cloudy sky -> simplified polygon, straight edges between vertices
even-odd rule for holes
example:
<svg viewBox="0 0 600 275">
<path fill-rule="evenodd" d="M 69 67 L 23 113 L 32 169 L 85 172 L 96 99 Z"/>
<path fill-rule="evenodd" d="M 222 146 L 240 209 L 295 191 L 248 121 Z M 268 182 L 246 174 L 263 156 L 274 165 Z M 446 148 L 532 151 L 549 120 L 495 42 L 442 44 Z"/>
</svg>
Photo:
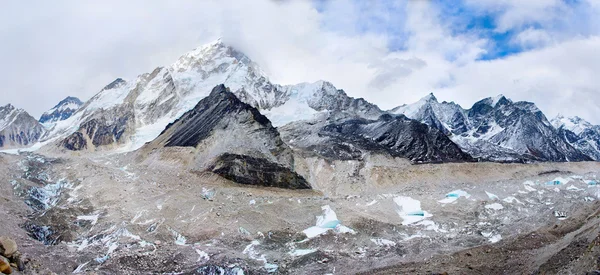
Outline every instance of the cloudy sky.
<svg viewBox="0 0 600 275">
<path fill-rule="evenodd" d="M 10 103 L 26 110 L 36 117 L 68 95 L 87 100 L 115 78 L 133 78 L 158 66 L 170 64 L 187 51 L 221 37 L 226 42 L 244 52 L 269 74 L 273 82 L 283 84 L 328 80 L 352 96 L 363 97 L 385 109 L 413 102 L 433 91 L 439 100 L 454 101 L 468 108 L 478 99 L 503 94 L 514 100 L 534 101 L 550 118 L 558 114 L 577 115 L 600 125 L 600 5 L 600 0 L 451 0 L 377 1 L 345 0 L 287 1 L 283 0 L 157 1 L 140 0 L 120 1 L 60 1 L 10 1 L 2 4 L 0 12 L 0 49 L 2 94 L 0 105 Z"/>
</svg>

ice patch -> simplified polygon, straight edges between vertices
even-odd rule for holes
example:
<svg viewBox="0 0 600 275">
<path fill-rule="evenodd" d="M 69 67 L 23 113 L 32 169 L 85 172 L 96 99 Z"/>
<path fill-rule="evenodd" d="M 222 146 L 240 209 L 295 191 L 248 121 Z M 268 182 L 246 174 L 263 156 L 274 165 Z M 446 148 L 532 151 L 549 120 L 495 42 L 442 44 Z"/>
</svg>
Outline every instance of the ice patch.
<svg viewBox="0 0 600 275">
<path fill-rule="evenodd" d="M 291 256 L 295 257 L 307 255 L 313 253 L 317 251 L 316 249 L 298 249 L 288 253 Z"/>
<path fill-rule="evenodd" d="M 402 224 L 405 225 L 412 224 L 423 220 L 427 218 L 432 216 L 431 214 L 421 209 L 421 205 L 420 201 L 404 196 L 400 196 L 393 199 L 396 205 L 396 211 L 403 220 Z"/>
<path fill-rule="evenodd" d="M 481 232 L 482 236 L 483 236 L 489 239 L 487 240 L 492 243 L 496 243 L 503 239 L 502 238 L 500 234 L 493 234 L 493 232 Z"/>
<path fill-rule="evenodd" d="M 583 191 L 585 190 L 580 188 L 573 186 L 575 185 L 571 185 L 566 188 L 569 191 Z"/>
<path fill-rule="evenodd" d="M 212 201 L 216 193 L 214 190 L 203 187 L 202 189 L 202 193 L 201 195 L 203 199 L 207 200 Z"/>
<path fill-rule="evenodd" d="M 447 194 L 445 199 L 438 201 L 441 203 L 445 203 L 443 204 L 455 202 L 456 201 L 461 197 L 469 198 L 471 195 L 466 192 L 462 190 L 456 190 Z"/>
<path fill-rule="evenodd" d="M 78 265 L 76 269 L 71 273 L 75 274 L 82 273 L 86 270 L 83 269 L 89 264 L 89 260 L 88 262 Z"/>
<path fill-rule="evenodd" d="M 175 239 L 175 242 L 174 242 L 176 245 L 185 246 L 187 241 L 186 237 L 181 234 L 173 229 L 170 228 L 169 230 L 173 235 Z"/>
<path fill-rule="evenodd" d="M 590 187 L 597 186 L 598 184 L 598 182 L 594 180 L 585 180 L 584 182 Z"/>
<path fill-rule="evenodd" d="M 531 187 L 532 186 L 525 185 L 524 187 L 527 192 L 532 192 L 537 191 L 536 189 Z"/>
<path fill-rule="evenodd" d="M 195 249 L 196 253 L 200 256 L 199 257 L 197 261 L 198 262 L 204 262 L 210 260 L 210 259 L 209 255 L 205 252 L 201 250 L 197 249 Z"/>
<path fill-rule="evenodd" d="M 387 247 L 396 246 L 396 242 L 390 240 L 378 238 L 379 239 L 369 239 L 378 246 L 383 246 Z"/>
<path fill-rule="evenodd" d="M 489 199 L 493 200 L 497 200 L 500 198 L 496 195 L 486 191 L 485 193 L 486 193 Z"/>
<path fill-rule="evenodd" d="M 92 225 L 94 225 L 98 222 L 99 216 L 99 214 L 94 214 L 96 215 L 87 215 L 77 216 L 77 220 L 81 220 L 90 221 Z"/>
<path fill-rule="evenodd" d="M 559 220 L 564 220 L 568 218 L 568 217 L 566 213 L 562 211 L 554 211 L 554 216 Z"/>
<path fill-rule="evenodd" d="M 495 203 L 491 204 L 485 205 L 486 210 L 487 209 L 500 210 L 504 208 L 501 204 L 497 203 Z"/>
<path fill-rule="evenodd" d="M 366 204 L 366 206 L 371 206 L 377 203 L 379 201 L 376 200 L 374 200 Z"/>
<path fill-rule="evenodd" d="M 335 228 L 340 222 L 337 218 L 337 217 L 336 213 L 332 210 L 330 206 L 327 205 L 322 207 L 323 213 L 323 215 L 319 216 L 317 216 L 317 219 L 316 226 L 323 228 Z"/>
<path fill-rule="evenodd" d="M 323 215 L 315 217 L 317 218 L 316 226 L 310 227 L 302 232 L 310 239 L 320 235 L 324 234 L 330 230 L 333 230 L 337 233 L 345 233 L 356 234 L 355 231 L 345 226 L 341 225 L 341 222 L 337 218 L 336 214 L 329 205 L 327 205 L 322 207 Z"/>
<path fill-rule="evenodd" d="M 553 180 L 545 183 L 547 184 L 545 185 L 558 185 L 565 184 L 571 181 L 571 179 L 565 179 L 561 177 L 558 177 Z"/>
<path fill-rule="evenodd" d="M 433 231 L 438 232 L 446 233 L 449 231 L 440 228 L 438 224 L 437 225 L 434 221 L 428 220 L 424 220 L 419 222 L 415 225 L 418 225 L 425 226 L 425 230 Z"/>
<path fill-rule="evenodd" d="M 514 197 L 512 196 L 508 196 L 510 197 L 505 197 L 507 198 L 503 199 L 504 202 L 511 203 L 516 202 L 520 204 L 524 204 L 523 203 Z"/>
<path fill-rule="evenodd" d="M 277 271 L 278 269 L 278 265 L 269 263 L 268 262 L 265 255 L 260 255 L 257 250 L 256 252 L 255 246 L 259 245 L 260 244 L 257 240 L 253 240 L 249 245 L 247 245 L 243 251 L 243 254 L 246 254 L 251 259 L 265 263 L 264 264 L 263 268 L 264 267 L 268 273 L 273 273 Z"/>
</svg>

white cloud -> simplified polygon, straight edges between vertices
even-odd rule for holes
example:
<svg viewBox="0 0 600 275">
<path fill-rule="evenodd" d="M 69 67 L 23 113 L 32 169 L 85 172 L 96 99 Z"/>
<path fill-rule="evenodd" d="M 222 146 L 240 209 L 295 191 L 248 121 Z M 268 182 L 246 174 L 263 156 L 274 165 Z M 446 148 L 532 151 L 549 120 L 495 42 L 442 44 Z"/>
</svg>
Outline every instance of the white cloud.
<svg viewBox="0 0 600 275">
<path fill-rule="evenodd" d="M 536 29 L 530 27 L 516 35 L 512 42 L 519 45 L 524 48 L 535 48 L 543 46 L 550 44 L 553 40 L 551 36 L 548 32 L 544 30 Z"/>
</svg>

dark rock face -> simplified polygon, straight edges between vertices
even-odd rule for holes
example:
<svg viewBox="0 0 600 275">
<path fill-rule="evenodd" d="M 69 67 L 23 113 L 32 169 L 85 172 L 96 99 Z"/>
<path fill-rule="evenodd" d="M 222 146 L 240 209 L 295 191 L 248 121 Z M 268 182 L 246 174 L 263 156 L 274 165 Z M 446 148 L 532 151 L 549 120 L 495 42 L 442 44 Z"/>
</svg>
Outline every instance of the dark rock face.
<svg viewBox="0 0 600 275">
<path fill-rule="evenodd" d="M 77 151 L 87 149 L 87 142 L 84 137 L 83 133 L 79 132 L 75 132 L 68 137 L 62 141 L 61 146 L 62 146 L 67 149 L 73 151 Z"/>
<path fill-rule="evenodd" d="M 98 147 L 106 146 L 120 143 L 134 122 L 133 115 L 131 109 L 125 107 L 117 110 L 112 109 L 108 112 L 100 113 L 96 116 L 82 123 L 78 131 L 65 138 L 60 144 L 63 147 L 67 149 L 76 151 L 86 149 L 90 149 L 91 145 Z M 87 144 L 88 138 L 91 142 L 91 144 Z"/>
<path fill-rule="evenodd" d="M 227 153 L 218 157 L 210 169 L 213 172 L 232 181 L 242 184 L 293 189 L 310 189 L 311 187 L 303 177 L 283 166 L 276 163 L 270 162 L 264 159 L 241 155 Z"/>
<path fill-rule="evenodd" d="M 120 78 L 118 78 L 103 88 L 102 90 L 108 90 L 113 89 L 126 84 L 126 81 Z"/>
<path fill-rule="evenodd" d="M 46 112 L 40 117 L 39 122 L 42 123 L 61 121 L 67 119 L 73 115 L 83 104 L 78 98 L 74 97 L 68 97 L 61 101 L 55 106 L 50 110 Z"/>
<path fill-rule="evenodd" d="M 163 133 L 175 124 L 180 123 L 177 129 L 172 133 L 165 146 L 196 146 L 201 141 L 211 135 L 213 130 L 221 120 L 237 113 L 244 112 L 249 112 L 253 120 L 263 126 L 265 131 L 271 131 L 273 136 L 278 136 L 276 129 L 272 127 L 270 121 L 255 108 L 241 101 L 223 85 L 219 85 L 213 89 L 210 95 L 199 102 L 195 108 L 186 113 L 180 118 L 167 126 Z"/>
<path fill-rule="evenodd" d="M 403 116 L 383 115 L 377 120 L 355 119 L 348 120 L 341 123 L 336 123 L 328 125 L 322 128 L 320 135 L 327 136 L 333 138 L 339 146 L 344 146 L 344 143 L 351 144 L 359 148 L 367 151 L 384 152 L 396 157 L 403 157 L 415 162 L 441 162 L 464 161 L 471 161 L 472 159 L 469 155 L 465 153 L 455 144 L 441 132 L 422 123 L 407 118 Z M 345 154 L 352 156 L 356 156 L 351 147 L 345 145 L 349 150 L 341 151 Z"/>
<path fill-rule="evenodd" d="M 262 186 L 295 189 L 307 189 L 311 186 L 300 176 L 293 171 L 294 161 L 291 149 L 281 140 L 278 130 L 272 126 L 268 118 L 264 116 L 255 108 L 241 101 L 223 85 L 217 85 L 212 91 L 209 96 L 199 101 L 197 105 L 174 122 L 168 125 L 159 136 L 147 146 L 182 147 L 193 147 L 197 148 L 192 168 L 201 171 L 209 170 L 236 183 Z"/>
</svg>

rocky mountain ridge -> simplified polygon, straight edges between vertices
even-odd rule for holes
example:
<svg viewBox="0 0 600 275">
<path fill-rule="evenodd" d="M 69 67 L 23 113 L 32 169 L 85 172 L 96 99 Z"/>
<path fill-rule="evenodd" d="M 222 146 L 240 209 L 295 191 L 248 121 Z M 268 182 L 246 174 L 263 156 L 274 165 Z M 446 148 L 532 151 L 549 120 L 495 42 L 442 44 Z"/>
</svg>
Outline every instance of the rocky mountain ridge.
<svg viewBox="0 0 600 275">
<path fill-rule="evenodd" d="M 41 138 L 45 131 L 44 127 L 34 118 L 24 110 L 15 108 L 13 105 L 10 104 L 0 107 L 0 148 L 5 148 L 5 149 L 29 146 L 36 142 Z"/>
<path fill-rule="evenodd" d="M 294 172 L 294 157 L 292 151 L 281 139 L 278 130 L 272 126 L 270 121 L 255 108 L 241 101 L 223 85 L 218 85 L 191 110 L 169 125 L 165 129 L 155 140 L 143 147 L 140 151 L 165 148 L 190 147 L 195 149 L 186 154 L 193 154 L 192 159 L 188 161 L 188 168 L 197 171 L 210 171 L 238 183 L 296 189 L 309 189 L 310 185 L 303 177 Z"/>
<path fill-rule="evenodd" d="M 51 109 L 43 113 L 39 120 L 40 123 L 45 124 L 47 128 L 51 128 L 53 123 L 67 119 L 75 113 L 83 104 L 81 100 L 75 97 L 71 97 L 69 96 L 61 101 L 55 106 Z"/>
<path fill-rule="evenodd" d="M 488 98 L 478 101 L 469 109 L 464 109 L 459 105 L 452 102 L 438 102 L 433 93 L 426 97 L 411 105 L 404 105 L 390 110 L 391 113 L 402 114 L 436 128 L 445 133 L 466 152 L 479 159 L 497 161 L 580 161 L 591 160 L 590 157 L 576 149 L 564 139 L 552 125 L 545 116 L 532 102 L 514 102 L 502 95 L 492 98 Z"/>
<path fill-rule="evenodd" d="M 386 152 L 416 161 L 447 161 L 445 153 L 454 152 L 457 160 L 466 160 L 463 151 L 479 160 L 516 162 L 529 161 L 583 161 L 597 158 L 586 143 L 578 146 L 574 136 L 567 142 L 568 133 L 560 133 L 532 102 L 513 102 L 502 95 L 481 100 L 467 110 L 452 102 L 438 102 L 433 93 L 413 104 L 400 106 L 387 112 L 361 98 L 352 98 L 329 82 L 321 81 L 291 85 L 279 85 L 271 82 L 265 72 L 247 56 L 218 40 L 186 53 L 171 65 L 157 68 L 130 81 L 119 78 L 109 84 L 75 111 L 69 107 L 65 113 L 56 112 L 64 106 L 77 105 L 74 99 L 68 98 L 58 104 L 47 117 L 52 125 L 38 138 L 42 144 L 53 144 L 69 150 L 132 152 L 158 137 L 168 124 L 172 123 L 194 108 L 199 101 L 208 96 L 213 87 L 223 84 L 241 101 L 252 106 L 269 119 L 273 126 L 281 128 L 284 136 L 295 136 L 303 132 L 310 132 L 317 137 L 295 145 L 306 151 L 310 148 L 321 148 L 325 151 L 338 151 L 336 158 L 356 158 L 374 146 L 356 147 L 359 143 L 364 146 L 367 139 L 385 143 Z M 450 138 L 450 144 L 432 131 L 412 131 L 414 125 L 394 116 L 399 114 L 428 125 Z M 420 144 L 403 144 L 420 149 L 410 153 L 408 149 L 399 148 L 396 138 L 401 136 Z M 329 131 L 343 124 L 346 129 L 354 129 L 354 133 Z M 388 126 L 389 122 L 409 132 L 404 134 Z M 362 132 L 363 127 L 374 133 Z M 455 152 L 455 143 L 461 152 Z M 353 141 L 353 147 L 349 145 L 349 140 Z M 299 142 L 290 138 L 289 142 Z M 436 153 L 430 150 L 442 150 Z M 393 114 L 392 118 L 384 115 Z"/>
<path fill-rule="evenodd" d="M 565 117 L 559 114 L 557 117 L 551 120 L 552 125 L 558 130 L 559 135 L 565 139 L 571 145 L 592 158 L 597 161 L 600 160 L 600 126 L 592 124 L 576 116 L 574 117 Z"/>
</svg>

